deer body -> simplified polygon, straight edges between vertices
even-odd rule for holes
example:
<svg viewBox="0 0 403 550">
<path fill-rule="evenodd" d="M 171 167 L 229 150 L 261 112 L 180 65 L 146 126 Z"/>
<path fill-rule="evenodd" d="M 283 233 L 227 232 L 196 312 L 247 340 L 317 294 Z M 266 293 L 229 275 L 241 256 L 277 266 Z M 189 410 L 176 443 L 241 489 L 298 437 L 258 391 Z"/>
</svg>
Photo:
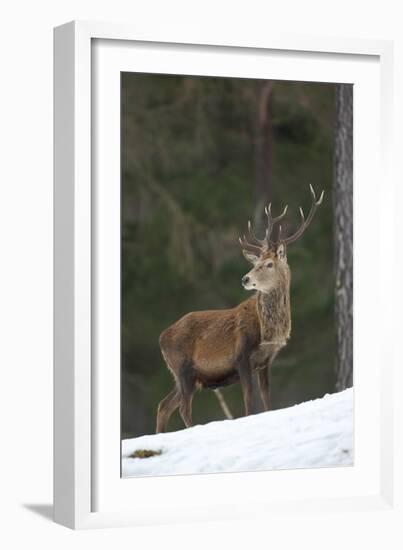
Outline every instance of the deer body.
<svg viewBox="0 0 403 550">
<path fill-rule="evenodd" d="M 256 290 L 255 294 L 232 309 L 190 312 L 160 334 L 160 348 L 165 361 L 174 378 L 174 388 L 159 404 L 157 415 L 157 432 L 164 431 L 170 416 L 178 408 L 186 427 L 192 426 L 191 411 L 192 399 L 196 390 L 205 388 L 214 389 L 237 382 L 241 383 L 246 415 L 251 413 L 252 387 L 252 377 L 255 373 L 258 377 L 260 393 L 265 411 L 269 409 L 270 386 L 269 381 L 271 364 L 278 353 L 286 344 L 291 331 L 290 290 L 290 271 L 286 256 L 286 238 L 273 244 L 269 239 L 273 225 L 285 216 L 286 210 L 277 218 L 271 218 L 270 207 L 266 211 L 268 222 L 265 239 L 261 242 L 253 235 L 249 226 L 250 233 L 258 244 L 250 244 L 244 239 L 241 243 L 246 258 L 254 267 L 241 279 L 245 290 Z M 313 206 L 306 222 L 301 211 L 303 222 L 307 225 L 313 217 Z M 321 203 L 323 193 L 318 202 L 311 188 L 315 206 Z M 288 242 L 296 237 L 288 237 Z M 301 227 L 297 233 L 301 234 Z"/>
</svg>

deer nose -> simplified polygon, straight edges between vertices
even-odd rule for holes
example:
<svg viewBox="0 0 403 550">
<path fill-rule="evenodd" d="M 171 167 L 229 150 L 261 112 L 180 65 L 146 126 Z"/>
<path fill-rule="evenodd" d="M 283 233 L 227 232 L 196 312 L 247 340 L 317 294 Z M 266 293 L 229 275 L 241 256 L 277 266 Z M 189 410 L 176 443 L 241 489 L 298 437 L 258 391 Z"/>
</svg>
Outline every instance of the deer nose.
<svg viewBox="0 0 403 550">
<path fill-rule="evenodd" d="M 242 279 L 242 285 L 246 285 L 249 281 L 249 276 L 245 275 Z"/>
</svg>

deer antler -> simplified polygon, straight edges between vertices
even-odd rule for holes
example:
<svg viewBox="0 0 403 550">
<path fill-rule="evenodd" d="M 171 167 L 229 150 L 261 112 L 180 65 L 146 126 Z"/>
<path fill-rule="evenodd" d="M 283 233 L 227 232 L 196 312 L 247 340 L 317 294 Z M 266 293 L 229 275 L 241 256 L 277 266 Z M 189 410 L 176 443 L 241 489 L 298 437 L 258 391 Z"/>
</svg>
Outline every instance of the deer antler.
<svg viewBox="0 0 403 550">
<path fill-rule="evenodd" d="M 324 195 L 324 191 L 323 189 L 318 200 L 311 184 L 310 186 L 310 190 L 312 198 L 312 204 L 306 220 L 301 206 L 299 209 L 302 222 L 299 228 L 294 234 L 284 238 L 282 238 L 282 225 L 279 226 L 278 238 L 275 242 L 271 240 L 271 235 L 274 225 L 283 219 L 286 214 L 288 208 L 288 204 L 279 216 L 273 217 L 271 213 L 271 203 L 264 209 L 267 219 L 267 227 L 265 231 L 265 235 L 263 239 L 257 238 L 252 229 L 252 225 L 250 221 L 248 221 L 248 237 L 251 242 L 248 241 L 245 235 L 239 239 L 242 248 L 247 249 L 252 252 L 259 255 L 280 243 L 289 244 L 296 241 L 304 232 L 311 222 L 318 206 L 320 206 L 323 200 Z"/>
<path fill-rule="evenodd" d="M 243 237 L 239 237 L 239 242 L 242 248 L 258 254 L 259 256 L 262 251 L 262 250 L 259 246 L 251 244 L 246 240 L 246 236 L 244 234 Z"/>
<path fill-rule="evenodd" d="M 304 232 L 311 222 L 318 206 L 320 206 L 323 200 L 324 194 L 324 190 L 322 190 L 320 197 L 317 199 L 312 185 L 310 185 L 310 190 L 312 197 L 312 201 L 311 208 L 309 212 L 308 217 L 305 219 L 304 213 L 301 207 L 299 209 L 301 217 L 302 222 L 299 228 L 294 234 L 284 238 L 281 237 L 281 226 L 279 227 L 279 231 L 278 242 L 282 242 L 288 245 L 289 244 L 295 242 Z"/>
<path fill-rule="evenodd" d="M 242 247 L 243 248 L 259 254 L 263 252 L 268 250 L 274 243 L 270 239 L 273 228 L 276 223 L 283 219 L 286 214 L 288 208 L 288 204 L 283 211 L 279 216 L 273 218 L 271 212 L 271 202 L 268 207 L 266 206 L 264 210 L 267 217 L 267 227 L 265 231 L 265 235 L 263 239 L 257 238 L 252 229 L 252 225 L 250 219 L 248 222 L 248 238 L 253 242 L 248 242 L 248 241 L 245 235 L 241 238 L 238 239 Z"/>
<path fill-rule="evenodd" d="M 265 207 L 265 211 L 268 221 L 267 229 L 266 232 L 267 244 L 267 248 L 276 243 L 270 242 L 270 238 L 274 225 L 283 219 L 286 214 L 288 207 L 288 205 L 286 205 L 282 213 L 278 216 L 274 218 L 272 217 L 271 212 L 271 202 L 268 207 Z"/>
</svg>

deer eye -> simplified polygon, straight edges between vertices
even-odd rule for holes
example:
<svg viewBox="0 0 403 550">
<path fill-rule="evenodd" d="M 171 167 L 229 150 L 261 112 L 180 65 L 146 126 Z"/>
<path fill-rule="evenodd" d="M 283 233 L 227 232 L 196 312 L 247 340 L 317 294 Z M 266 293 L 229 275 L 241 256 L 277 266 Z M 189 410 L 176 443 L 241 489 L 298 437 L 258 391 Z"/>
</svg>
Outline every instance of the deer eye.
<svg viewBox="0 0 403 550">
<path fill-rule="evenodd" d="M 273 267 L 273 262 L 270 262 L 266 264 L 266 267 L 271 268 Z"/>
</svg>

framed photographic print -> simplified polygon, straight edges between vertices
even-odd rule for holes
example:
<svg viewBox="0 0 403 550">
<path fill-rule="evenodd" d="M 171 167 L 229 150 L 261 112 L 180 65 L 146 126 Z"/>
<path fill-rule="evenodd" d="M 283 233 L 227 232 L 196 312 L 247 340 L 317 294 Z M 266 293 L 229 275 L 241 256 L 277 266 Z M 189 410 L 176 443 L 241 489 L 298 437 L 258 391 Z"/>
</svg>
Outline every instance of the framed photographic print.
<svg viewBox="0 0 403 550">
<path fill-rule="evenodd" d="M 206 36 L 202 44 L 185 35 L 154 37 L 124 25 L 70 23 L 55 29 L 55 521 L 74 528 L 258 517 L 280 510 L 300 510 L 381 509 L 393 506 L 393 484 L 392 393 L 393 350 L 388 345 L 391 321 L 384 292 L 395 284 L 393 270 L 381 269 L 383 259 L 393 256 L 392 221 L 388 212 L 394 193 L 391 156 L 392 84 L 392 44 L 386 41 L 342 40 L 316 37 L 272 36 L 243 38 Z"/>
</svg>

